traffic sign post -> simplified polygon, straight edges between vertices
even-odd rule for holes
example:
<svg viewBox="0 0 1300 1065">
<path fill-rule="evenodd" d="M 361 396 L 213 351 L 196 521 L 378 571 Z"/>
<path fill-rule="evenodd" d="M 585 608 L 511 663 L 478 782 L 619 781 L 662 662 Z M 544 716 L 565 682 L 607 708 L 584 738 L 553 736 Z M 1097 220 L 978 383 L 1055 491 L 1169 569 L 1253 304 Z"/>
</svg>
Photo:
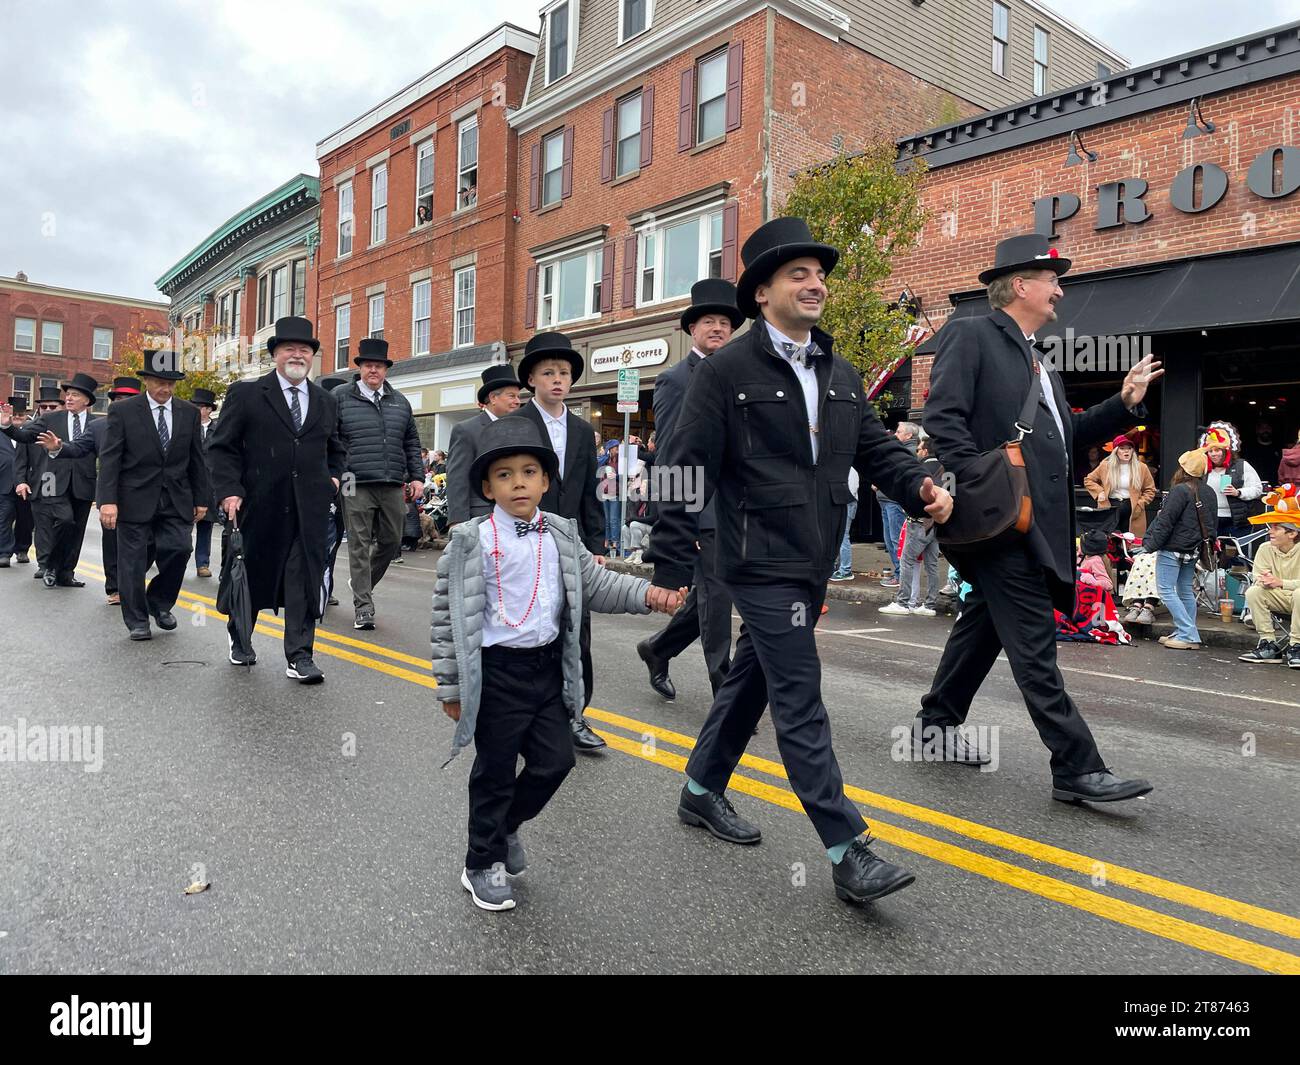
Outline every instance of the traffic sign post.
<svg viewBox="0 0 1300 1065">
<path fill-rule="evenodd" d="M 625 368 L 618 371 L 617 411 L 624 414 L 624 424 L 623 443 L 619 456 L 620 514 L 620 525 L 618 539 L 618 557 L 624 557 L 623 544 L 626 518 L 628 464 L 626 460 L 628 437 L 630 433 L 630 414 L 639 411 L 640 371 L 635 368 Z"/>
</svg>

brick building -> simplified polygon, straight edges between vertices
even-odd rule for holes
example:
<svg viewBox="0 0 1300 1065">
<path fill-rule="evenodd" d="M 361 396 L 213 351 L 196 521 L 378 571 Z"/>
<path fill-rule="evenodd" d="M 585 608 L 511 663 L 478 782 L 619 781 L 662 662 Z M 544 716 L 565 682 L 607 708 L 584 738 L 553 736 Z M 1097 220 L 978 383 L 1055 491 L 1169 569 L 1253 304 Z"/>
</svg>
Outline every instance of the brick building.
<svg viewBox="0 0 1300 1065">
<path fill-rule="evenodd" d="M 42 386 L 57 386 L 81 371 L 103 384 L 109 384 L 109 368 L 118 357 L 124 342 L 144 332 L 166 332 L 168 304 L 67 289 L 32 282 L 21 272 L 14 278 L 0 277 L 0 388 L 6 389 L 1 399 L 13 395 L 25 397 L 30 407 Z"/>
<path fill-rule="evenodd" d="M 215 329 L 214 355 L 243 377 L 257 376 L 267 370 L 265 345 L 277 318 L 292 314 L 314 317 L 316 276 L 318 264 L 320 183 L 316 177 L 300 174 L 230 218 L 159 278 L 155 285 L 171 299 L 170 324 L 186 332 Z"/>
<path fill-rule="evenodd" d="M 1275 477 L 1280 448 L 1294 443 L 1300 426 L 1300 152 L 1296 144 L 1300 97 L 1300 28 L 1297 22 L 1076 86 L 906 138 L 899 143 L 900 161 L 923 158 L 930 168 L 923 197 L 933 213 L 916 250 L 898 263 L 888 291 L 910 287 L 935 325 L 952 316 L 989 313 L 977 273 L 991 262 L 998 238 L 1035 229 L 1054 238 L 1060 254 L 1073 260 L 1056 321 L 1037 334 L 1068 360 L 1062 373 L 1073 406 L 1086 406 L 1117 389 L 1125 368 L 1114 356 L 1149 348 L 1167 365 L 1163 385 L 1147 400 L 1153 414 L 1139 444 L 1145 458 L 1166 484 L 1180 452 L 1195 444 L 1197 429 L 1215 419 L 1228 418 L 1242 430 L 1244 454 L 1266 481 Z M 929 341 L 912 360 L 912 407 L 924 404 L 934 343 Z M 1081 475 L 1092 467 L 1085 448 L 1075 459 Z"/>
<path fill-rule="evenodd" d="M 507 295 L 515 285 L 516 138 L 505 116 L 523 97 L 537 41 L 535 35 L 505 23 L 317 144 L 323 194 L 321 213 L 322 245 L 316 315 L 324 371 L 348 370 L 359 339 L 373 335 L 387 340 L 395 365 L 389 378 L 411 401 L 427 445 L 445 448 L 453 423 L 476 413 L 475 395 L 481 371 L 490 363 L 505 361 Z"/>
<path fill-rule="evenodd" d="M 647 430 L 654 377 L 688 350 L 677 323 L 693 282 L 709 275 L 735 279 L 741 268 L 738 252 L 748 233 L 778 212 L 796 170 L 834 154 L 1020 99 L 1036 82 L 1054 87 L 1096 77 L 1099 67 L 1122 67 L 1125 60 L 1034 2 L 917 4 L 909 0 L 864 0 L 834 4 L 813 0 L 655 0 L 559 0 L 543 7 L 538 50 L 521 107 L 508 117 L 519 138 L 517 184 L 521 219 L 514 244 L 516 286 L 506 291 L 509 350 L 515 355 L 535 330 L 558 327 L 571 337 L 588 364 L 572 406 L 606 435 L 623 433 L 614 404 L 618 368 L 640 367 L 643 409 L 633 425 Z"/>
</svg>

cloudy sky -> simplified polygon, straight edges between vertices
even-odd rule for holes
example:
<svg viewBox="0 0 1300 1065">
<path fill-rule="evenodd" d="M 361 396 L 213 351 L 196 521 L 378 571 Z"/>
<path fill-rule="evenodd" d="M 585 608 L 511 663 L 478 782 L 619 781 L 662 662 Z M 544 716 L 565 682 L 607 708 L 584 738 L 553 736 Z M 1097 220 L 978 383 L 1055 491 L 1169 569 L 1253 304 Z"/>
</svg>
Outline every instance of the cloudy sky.
<svg viewBox="0 0 1300 1065">
<path fill-rule="evenodd" d="M 0 0 L 0 265 L 2 276 L 24 270 L 32 280 L 148 299 L 160 298 L 152 282 L 221 223 L 298 172 L 317 173 L 313 144 L 505 20 L 536 30 L 542 0 L 235 0 Z M 1138 65 L 1300 18 L 1300 0 L 1049 0 L 1047 5 L 1103 40 Z"/>
</svg>

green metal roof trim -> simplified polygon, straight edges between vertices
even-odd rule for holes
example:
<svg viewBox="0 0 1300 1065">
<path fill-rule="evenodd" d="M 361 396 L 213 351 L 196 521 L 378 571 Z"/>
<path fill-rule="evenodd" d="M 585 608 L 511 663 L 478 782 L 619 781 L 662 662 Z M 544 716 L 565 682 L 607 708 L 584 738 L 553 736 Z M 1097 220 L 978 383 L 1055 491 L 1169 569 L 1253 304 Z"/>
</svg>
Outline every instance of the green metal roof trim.
<svg viewBox="0 0 1300 1065">
<path fill-rule="evenodd" d="M 295 196 L 304 191 L 319 203 L 320 197 L 320 179 L 304 174 L 300 174 L 230 219 L 215 231 L 198 246 L 157 280 L 155 284 L 160 291 L 216 245 L 248 222 L 280 203 Z"/>
</svg>

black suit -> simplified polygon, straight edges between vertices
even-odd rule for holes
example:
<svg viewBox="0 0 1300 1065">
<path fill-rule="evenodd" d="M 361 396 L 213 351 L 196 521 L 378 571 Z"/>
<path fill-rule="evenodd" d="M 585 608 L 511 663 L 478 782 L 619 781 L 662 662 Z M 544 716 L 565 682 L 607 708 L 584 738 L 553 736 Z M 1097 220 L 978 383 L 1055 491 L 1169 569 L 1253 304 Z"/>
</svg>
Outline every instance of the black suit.
<svg viewBox="0 0 1300 1065">
<path fill-rule="evenodd" d="M 12 446 L 15 491 L 13 496 L 15 513 L 13 524 L 14 552 L 20 558 L 27 558 L 33 541 L 34 521 L 30 498 L 25 499 L 18 496 L 15 489 L 18 484 L 30 484 L 27 480 L 28 470 L 34 459 L 31 453 L 34 445 L 23 444 L 15 440 L 10 442 Z"/>
<path fill-rule="evenodd" d="M 454 525 L 490 512 L 491 506 L 477 494 L 473 486 L 469 485 L 468 471 L 478 454 L 480 437 L 483 431 L 493 420 L 486 410 L 480 410 L 478 414 L 455 425 L 450 434 L 446 472 L 446 494 L 449 524 Z"/>
<path fill-rule="evenodd" d="M 1065 689 L 1057 662 L 1053 607 L 1071 615 L 1075 598 L 1075 527 L 1072 456 L 1077 436 L 1083 445 L 1109 438 L 1135 423 L 1146 411 L 1129 412 L 1118 394 L 1081 413 L 1071 413 L 1059 376 L 1043 367 L 1042 386 L 1051 388 L 1060 425 L 1040 394 L 1032 433 L 1023 441 L 1034 514 L 1034 527 L 1023 541 L 990 550 L 948 549 L 947 553 L 974 590 L 951 633 L 930 691 L 921 702 L 925 725 L 956 726 L 965 720 L 972 700 L 1001 650 L 1005 649 L 1034 724 L 1052 755 L 1052 770 L 1060 777 L 1104 769 L 1094 738 Z M 935 455 L 955 480 L 958 507 L 963 474 L 975 459 L 1017 435 L 1014 428 L 1034 376 L 1030 346 L 1019 326 L 1004 310 L 986 316 L 951 322 L 941 330 L 922 425 L 934 441 Z"/>
<path fill-rule="evenodd" d="M 196 524 L 195 533 L 195 555 L 196 567 L 202 568 L 208 566 L 210 562 L 212 529 L 219 517 L 219 501 L 214 498 L 206 504 L 208 508 L 207 515 Z M 211 480 L 211 467 L 207 455 L 209 446 L 216 428 L 216 423 L 210 420 L 204 433 L 202 425 L 200 427 L 200 441 Z"/>
<path fill-rule="evenodd" d="M 190 533 L 195 507 L 208 505 L 212 492 L 199 435 L 199 409 L 180 399 L 172 398 L 168 442 L 165 450 L 149 396 L 141 395 L 115 401 L 108 410 L 106 437 L 100 450 L 99 505 L 117 507 L 119 586 L 123 619 L 129 629 L 147 627 L 149 615 L 170 611 L 177 599 L 190 553 Z M 149 565 L 151 543 L 156 554 L 158 573 L 145 589 L 145 573 Z"/>
<path fill-rule="evenodd" d="M 732 602 L 723 585 L 716 577 L 716 523 L 714 517 L 714 504 L 711 500 L 698 517 L 698 540 L 700 547 L 690 592 L 684 604 L 661 631 L 647 641 L 652 657 L 667 661 L 680 653 L 700 637 L 712 689 L 716 694 L 730 667 Z M 703 358 L 693 349 L 686 358 L 658 377 L 655 384 L 653 404 L 657 455 L 668 455 L 693 372 Z"/>
<path fill-rule="evenodd" d="M 18 501 L 15 491 L 16 486 L 19 482 L 15 476 L 19 463 L 23 460 L 16 454 L 16 449 L 25 446 L 6 437 L 0 444 L 0 562 L 8 563 L 15 550 L 14 526 L 17 514 L 16 505 Z"/>
<path fill-rule="evenodd" d="M 32 446 L 28 454 L 27 482 L 32 488 L 33 513 L 37 529 L 38 563 L 48 572 L 52 570 L 60 583 L 71 581 L 78 562 L 88 516 L 95 497 L 96 464 L 93 452 L 76 459 L 54 460 L 36 442 L 36 438 L 47 429 L 64 441 L 72 441 L 74 434 L 71 414 L 65 410 L 40 416 L 21 427 L 10 426 L 2 431 L 11 438 Z M 95 424 L 101 420 L 91 416 L 89 411 L 82 411 L 79 416 L 83 430 L 93 434 L 102 432 Z M 47 553 L 45 560 L 39 558 L 43 544 Z"/>
</svg>

